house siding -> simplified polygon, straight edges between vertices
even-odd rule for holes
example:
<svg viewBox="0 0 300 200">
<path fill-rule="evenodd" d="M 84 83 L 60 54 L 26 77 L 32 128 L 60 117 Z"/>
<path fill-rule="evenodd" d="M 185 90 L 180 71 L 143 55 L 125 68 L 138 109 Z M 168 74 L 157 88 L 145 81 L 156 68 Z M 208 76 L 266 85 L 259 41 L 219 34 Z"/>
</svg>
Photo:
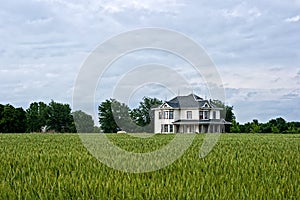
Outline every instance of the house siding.
<svg viewBox="0 0 300 200">
<path fill-rule="evenodd" d="M 155 133 L 197 133 L 218 132 L 222 132 L 223 130 L 224 123 L 220 117 L 220 108 L 212 107 L 208 101 L 201 98 L 200 97 L 194 98 L 190 95 L 186 96 L 177 97 L 163 104 L 157 108 L 154 109 L 155 120 L 154 125 L 154 129 Z M 165 119 L 164 116 L 168 116 L 163 113 L 167 111 L 168 112 L 173 111 L 173 119 Z M 202 112 L 207 110 L 208 114 L 207 119 L 200 119 L 200 112 Z M 188 119 L 187 112 L 191 112 L 192 117 Z M 176 104 L 176 98 L 182 101 L 182 102 Z M 184 104 L 189 104 L 194 107 L 184 106 Z M 159 113 L 161 113 L 162 118 L 159 117 Z M 169 106 L 171 105 L 175 105 L 175 107 Z M 200 106 L 194 106 L 199 105 Z"/>
</svg>

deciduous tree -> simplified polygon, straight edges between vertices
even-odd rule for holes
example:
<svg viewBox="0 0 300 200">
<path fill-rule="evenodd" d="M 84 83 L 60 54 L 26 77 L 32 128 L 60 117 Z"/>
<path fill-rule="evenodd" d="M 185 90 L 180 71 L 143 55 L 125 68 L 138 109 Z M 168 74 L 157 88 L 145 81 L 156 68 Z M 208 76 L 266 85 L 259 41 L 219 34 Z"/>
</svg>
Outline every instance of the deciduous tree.
<svg viewBox="0 0 300 200">
<path fill-rule="evenodd" d="M 42 127 L 46 126 L 47 124 L 47 120 L 49 119 L 48 112 L 48 105 L 43 102 L 32 102 L 29 107 L 26 111 L 26 118 L 27 128 L 27 132 L 41 132 Z"/>
<path fill-rule="evenodd" d="M 87 114 L 84 112 L 80 110 L 72 113 L 76 127 L 77 132 L 80 133 L 92 133 L 94 130 L 94 122 L 92 116 Z"/>
<path fill-rule="evenodd" d="M 142 132 L 153 132 L 154 130 L 154 114 L 152 110 L 151 109 L 156 107 L 162 104 L 162 101 L 156 98 L 144 97 L 142 102 L 140 102 L 139 107 L 135 109 L 133 109 L 131 113 L 131 117 L 135 122 L 138 126 L 140 126 Z"/>
<path fill-rule="evenodd" d="M 49 119 L 48 117 L 47 124 L 47 129 L 49 130 L 53 130 L 56 132 L 63 132 L 61 133 L 68 132 L 76 132 L 75 124 L 73 118 L 69 104 L 63 104 L 55 102 L 52 100 L 49 104 L 48 113 Z"/>
</svg>

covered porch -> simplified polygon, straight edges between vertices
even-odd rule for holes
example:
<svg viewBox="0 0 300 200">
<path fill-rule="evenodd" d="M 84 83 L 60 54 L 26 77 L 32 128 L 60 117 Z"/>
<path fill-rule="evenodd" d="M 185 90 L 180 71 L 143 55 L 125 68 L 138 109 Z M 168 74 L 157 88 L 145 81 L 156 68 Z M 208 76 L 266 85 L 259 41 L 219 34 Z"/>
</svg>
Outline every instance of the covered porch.
<svg viewBox="0 0 300 200">
<path fill-rule="evenodd" d="M 194 120 L 193 121 L 189 120 L 190 121 L 178 121 L 173 123 L 174 125 L 174 133 L 221 133 L 225 131 L 225 124 L 219 121 L 217 124 L 217 122 L 213 122 L 209 120 L 202 122 L 202 120 L 198 121 Z"/>
</svg>

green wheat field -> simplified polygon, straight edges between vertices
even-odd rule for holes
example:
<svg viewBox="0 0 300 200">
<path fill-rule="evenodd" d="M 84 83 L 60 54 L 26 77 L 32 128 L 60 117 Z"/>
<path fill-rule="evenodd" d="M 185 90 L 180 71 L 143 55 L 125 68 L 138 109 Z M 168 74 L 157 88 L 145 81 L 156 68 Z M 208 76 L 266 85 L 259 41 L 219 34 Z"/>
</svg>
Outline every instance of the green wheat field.
<svg viewBox="0 0 300 200">
<path fill-rule="evenodd" d="M 199 159 L 199 149 L 205 135 L 197 135 L 191 147 L 186 151 L 184 155 L 169 166 L 154 172 L 135 174 L 117 171 L 108 167 L 100 162 L 89 153 L 82 144 L 80 138 L 77 134 L 0 134 L 0 199 L 300 199 L 300 135 L 266 134 L 222 134 L 219 141 L 212 151 L 203 159 Z M 146 139 L 141 139 L 124 135 L 112 134 L 108 136 L 115 144 L 128 151 L 141 152 L 153 151 L 168 143 L 175 135 L 159 135 Z"/>
</svg>

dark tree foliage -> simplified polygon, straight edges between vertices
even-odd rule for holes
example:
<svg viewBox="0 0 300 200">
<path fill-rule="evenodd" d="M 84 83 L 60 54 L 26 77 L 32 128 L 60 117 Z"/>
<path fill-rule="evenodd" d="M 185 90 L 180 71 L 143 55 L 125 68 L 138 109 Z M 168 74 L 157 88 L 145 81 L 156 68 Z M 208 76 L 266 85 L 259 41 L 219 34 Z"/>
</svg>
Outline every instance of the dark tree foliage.
<svg viewBox="0 0 300 200">
<path fill-rule="evenodd" d="M 71 109 L 69 105 L 67 104 L 63 104 L 55 102 L 53 100 L 49 103 L 48 110 L 47 129 L 50 130 L 52 130 L 56 132 L 62 132 L 60 133 L 69 132 L 76 132 L 75 124 L 71 113 Z"/>
<path fill-rule="evenodd" d="M 42 131 L 42 127 L 44 127 L 47 125 L 47 121 L 49 117 L 48 115 L 48 111 L 49 107 L 43 102 L 32 102 L 29 107 L 26 111 L 27 133 L 28 132 L 40 132 Z"/>
<path fill-rule="evenodd" d="M 94 122 L 92 116 L 87 114 L 84 112 L 80 110 L 72 113 L 76 127 L 77 132 L 80 133 L 90 133 L 94 132 Z"/>
<path fill-rule="evenodd" d="M 23 108 L 15 108 L 11 105 L 7 104 L 8 105 L 1 105 L 0 108 L 0 132 L 7 133 L 21 133 L 25 132 L 26 128 L 26 114 Z"/>
<path fill-rule="evenodd" d="M 162 104 L 162 101 L 156 98 L 144 97 L 142 102 L 140 102 L 139 107 L 131 111 L 131 117 L 134 121 L 140 128 L 142 132 L 154 132 L 154 113 L 151 109 L 156 107 Z"/>
<path fill-rule="evenodd" d="M 23 108 L 16 108 L 15 111 L 15 122 L 17 122 L 13 125 L 15 125 L 15 132 L 18 133 L 24 133 L 26 130 L 26 113 Z"/>
<path fill-rule="evenodd" d="M 99 114 L 99 120 L 100 126 L 103 131 L 103 132 L 108 133 L 116 133 L 119 129 L 119 128 L 115 121 L 112 110 L 112 99 L 108 100 L 107 100 L 101 103 L 98 108 Z"/>
<path fill-rule="evenodd" d="M 42 127 L 47 127 L 47 130 L 58 132 L 76 132 L 75 124 L 73 118 L 71 114 L 71 107 L 67 104 L 62 104 L 51 101 L 52 102 L 48 105 L 42 102 L 34 102 L 30 104 L 29 108 L 25 111 L 21 108 L 15 108 L 11 105 L 0 105 L 0 132 L 7 133 L 13 133 L 36 132 L 41 132 Z"/>
<path fill-rule="evenodd" d="M 287 125 L 288 129 L 285 131 L 288 133 L 300 133 L 300 122 L 288 122 Z"/>
<path fill-rule="evenodd" d="M 239 123 L 234 120 L 233 119 L 232 124 L 230 128 L 230 132 L 233 133 L 240 133 L 240 128 Z"/>
<path fill-rule="evenodd" d="M 120 130 L 128 132 L 136 132 L 136 126 L 130 116 L 130 109 L 126 104 L 118 102 L 117 100 L 112 100 L 111 104 L 112 112 L 114 119 L 118 127 L 118 130 Z"/>
<path fill-rule="evenodd" d="M 8 104 L 3 107 L 2 116 L 0 123 L 2 128 L 2 132 L 7 133 L 14 133 L 14 122 L 15 124 L 14 110 L 15 108 L 11 105 Z"/>
<path fill-rule="evenodd" d="M 98 108 L 99 114 L 99 120 L 100 126 L 103 132 L 108 133 L 114 133 L 120 130 L 133 133 L 136 132 L 153 132 L 153 128 L 151 124 L 153 116 L 151 113 L 151 108 L 159 105 L 163 102 L 155 98 L 151 98 L 145 97 L 141 103 L 140 102 L 139 108 L 135 109 L 131 111 L 129 107 L 123 103 L 118 102 L 118 101 L 113 99 L 107 100 L 101 103 Z"/>
<path fill-rule="evenodd" d="M 250 123 L 250 133 L 259 133 L 260 131 L 260 127 L 259 123 L 257 119 L 254 119 L 253 122 Z"/>
<path fill-rule="evenodd" d="M 240 131 L 242 133 L 300 133 L 300 122 L 287 122 L 281 117 L 277 117 L 279 118 L 269 120 L 267 123 L 259 123 L 258 120 L 253 120 L 253 122 L 248 122 L 243 125 L 239 125 Z"/>
</svg>

